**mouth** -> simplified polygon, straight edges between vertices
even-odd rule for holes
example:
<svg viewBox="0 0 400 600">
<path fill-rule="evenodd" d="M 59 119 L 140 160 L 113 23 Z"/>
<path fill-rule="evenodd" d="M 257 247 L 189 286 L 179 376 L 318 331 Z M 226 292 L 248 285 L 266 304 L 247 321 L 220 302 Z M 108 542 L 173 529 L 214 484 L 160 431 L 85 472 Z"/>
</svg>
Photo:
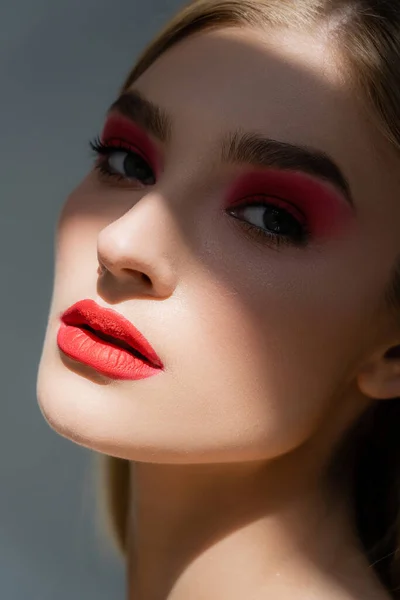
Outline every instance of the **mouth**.
<svg viewBox="0 0 400 600">
<path fill-rule="evenodd" d="M 147 357 L 142 354 L 127 343 L 120 339 L 114 337 L 92 327 L 86 324 L 79 325 L 79 329 L 90 332 L 94 336 L 100 340 L 104 341 L 108 343 L 125 350 L 131 354 L 132 356 L 136 357 L 149 364 L 152 364 Z"/>
<path fill-rule="evenodd" d="M 65 311 L 61 316 L 61 324 L 57 337 L 57 342 L 60 350 L 71 358 L 90 366 L 114 379 L 142 379 L 163 371 L 163 363 L 143 334 L 129 321 L 119 313 L 111 309 L 102 307 L 92 300 L 87 299 L 78 302 Z"/>
</svg>

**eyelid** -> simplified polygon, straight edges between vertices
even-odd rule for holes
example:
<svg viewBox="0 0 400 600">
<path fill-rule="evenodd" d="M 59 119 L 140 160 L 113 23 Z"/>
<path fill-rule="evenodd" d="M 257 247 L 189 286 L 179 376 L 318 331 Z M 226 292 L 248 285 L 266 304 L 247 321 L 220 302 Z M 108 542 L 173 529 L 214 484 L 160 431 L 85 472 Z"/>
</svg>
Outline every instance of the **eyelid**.
<svg viewBox="0 0 400 600">
<path fill-rule="evenodd" d="M 111 113 L 106 120 L 101 137 L 104 140 L 116 139 L 117 140 L 123 140 L 141 150 L 143 157 L 148 163 L 158 177 L 161 167 L 161 154 L 157 145 L 150 136 L 140 125 L 118 113 Z"/>
<path fill-rule="evenodd" d="M 228 191 L 226 197 L 227 207 L 237 203 L 237 199 L 250 196 L 264 195 L 275 196 L 295 204 L 297 209 L 305 215 L 307 223 L 313 236 L 319 239 L 337 236 L 347 225 L 356 223 L 356 216 L 352 208 L 340 194 L 314 177 L 298 172 L 272 168 L 242 173 L 234 182 Z"/>
<path fill-rule="evenodd" d="M 267 207 L 271 205 L 288 212 L 302 224 L 306 224 L 307 220 L 306 216 L 302 210 L 296 205 L 288 200 L 272 194 L 250 194 L 245 197 L 232 202 L 230 206 L 238 208 L 241 207 L 249 207 L 253 205 L 263 206 Z"/>
<path fill-rule="evenodd" d="M 101 178 L 105 178 L 114 183 L 118 180 L 118 185 L 124 185 L 131 189 L 136 189 L 140 186 L 153 185 L 156 180 L 154 172 L 152 168 L 142 156 L 138 153 L 126 148 L 124 143 L 121 144 L 121 140 L 117 140 L 116 144 L 104 142 L 98 135 L 95 139 L 89 142 L 90 147 L 94 152 L 97 157 L 94 166 L 94 170 L 98 173 Z M 152 181 L 142 181 L 137 178 L 124 175 L 110 165 L 109 161 L 116 154 L 129 154 L 129 152 L 135 155 L 145 163 L 151 174 Z"/>
<path fill-rule="evenodd" d="M 149 158 L 143 150 L 131 142 L 126 140 L 113 137 L 115 138 L 102 138 L 102 143 L 109 148 L 115 150 L 115 152 L 120 151 L 131 152 L 139 154 L 151 167 L 151 162 Z"/>
<path fill-rule="evenodd" d="M 289 201 L 289 199 L 301 201 L 302 196 L 304 196 L 304 187 L 312 188 L 324 189 L 324 185 L 313 178 L 309 177 L 305 178 L 302 173 L 292 171 L 288 171 L 275 168 L 270 168 L 242 173 L 233 183 L 228 192 L 228 201 L 231 202 L 237 197 L 243 197 L 253 195 L 275 195 Z"/>
</svg>

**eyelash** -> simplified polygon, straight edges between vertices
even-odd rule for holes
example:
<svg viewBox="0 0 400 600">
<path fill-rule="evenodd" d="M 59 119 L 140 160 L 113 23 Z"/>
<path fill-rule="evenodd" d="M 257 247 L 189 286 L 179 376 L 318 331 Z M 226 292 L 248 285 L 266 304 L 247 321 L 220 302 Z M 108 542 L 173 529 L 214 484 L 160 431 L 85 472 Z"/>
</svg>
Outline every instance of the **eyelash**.
<svg viewBox="0 0 400 600">
<path fill-rule="evenodd" d="M 288 211 L 274 203 L 262 202 L 257 202 L 255 198 L 260 198 L 260 194 L 246 199 L 246 203 L 229 208 L 226 212 L 236 220 L 239 221 L 241 226 L 248 231 L 251 236 L 260 241 L 269 243 L 275 246 L 293 246 L 302 247 L 306 246 L 310 238 L 310 232 L 306 224 L 301 222 L 297 219 Z M 90 147 L 97 158 L 94 166 L 101 176 L 115 181 L 132 183 L 136 182 L 141 186 L 145 187 L 153 184 L 143 182 L 138 179 L 127 177 L 112 169 L 108 163 L 108 159 L 117 152 L 123 152 L 137 157 L 146 164 L 152 173 L 154 173 L 147 161 L 127 143 L 121 140 L 109 142 L 103 142 L 98 135 L 95 139 L 89 142 Z M 279 213 L 287 216 L 296 223 L 299 229 L 296 235 L 288 235 L 276 233 L 262 228 L 236 216 L 233 212 L 247 209 L 255 206 L 260 206 L 266 209 L 269 208 Z"/>
<path fill-rule="evenodd" d="M 144 165 L 145 163 L 154 176 L 153 170 L 148 163 L 148 161 L 141 156 L 140 152 L 134 150 L 131 145 L 121 140 L 109 142 L 102 141 L 98 135 L 95 139 L 89 142 L 90 147 L 97 158 L 95 165 L 95 169 L 99 172 L 101 176 L 121 182 L 128 182 L 130 183 L 134 181 L 141 185 L 149 185 L 149 183 L 141 182 L 140 179 L 130 178 L 112 169 L 108 163 L 110 157 L 118 152 L 124 152 L 132 156 L 136 156 Z"/>
<path fill-rule="evenodd" d="M 263 195 L 259 194 L 246 198 L 244 203 L 237 204 L 226 211 L 240 222 L 241 226 L 248 230 L 256 239 L 260 239 L 263 242 L 268 241 L 276 246 L 287 246 L 304 247 L 308 245 L 311 237 L 311 233 L 304 219 L 299 219 L 294 216 L 291 211 L 280 206 L 283 202 L 281 198 L 276 197 L 274 203 L 273 196 L 267 194 Z M 278 217 L 278 228 L 279 226 L 279 218 L 283 216 L 283 219 L 288 219 L 292 226 L 294 225 L 295 231 L 289 234 L 277 233 L 250 223 L 244 219 L 238 217 L 235 213 L 243 209 L 259 207 L 264 211 L 270 210 L 270 216 Z"/>
</svg>

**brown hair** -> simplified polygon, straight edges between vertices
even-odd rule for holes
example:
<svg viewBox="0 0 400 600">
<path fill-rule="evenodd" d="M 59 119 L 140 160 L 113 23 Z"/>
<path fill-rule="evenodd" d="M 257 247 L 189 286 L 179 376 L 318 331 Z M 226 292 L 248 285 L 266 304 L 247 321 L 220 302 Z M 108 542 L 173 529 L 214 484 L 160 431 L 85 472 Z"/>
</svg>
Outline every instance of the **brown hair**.
<svg viewBox="0 0 400 600">
<path fill-rule="evenodd" d="M 125 90 L 169 48 L 194 33 L 218 28 L 248 26 L 283 27 L 311 32 L 324 28 L 341 62 L 355 93 L 376 125 L 396 151 L 400 151 L 400 4 L 394 0 L 196 0 L 180 11 L 145 50 L 128 76 L 121 91 Z M 366 553 L 378 576 L 394 598 L 400 599 L 400 559 L 398 553 L 398 540 L 400 529 L 400 445 L 398 433 L 400 421 L 400 402 L 396 399 L 374 404 L 347 435 L 335 464 L 346 475 L 354 512 L 354 519 L 359 537 Z M 124 554 L 126 550 L 127 515 L 129 500 L 129 462 L 106 456 L 104 473 L 109 520 L 117 544 Z M 397 264 L 387 296 L 388 305 L 400 311 L 400 269 Z"/>
</svg>

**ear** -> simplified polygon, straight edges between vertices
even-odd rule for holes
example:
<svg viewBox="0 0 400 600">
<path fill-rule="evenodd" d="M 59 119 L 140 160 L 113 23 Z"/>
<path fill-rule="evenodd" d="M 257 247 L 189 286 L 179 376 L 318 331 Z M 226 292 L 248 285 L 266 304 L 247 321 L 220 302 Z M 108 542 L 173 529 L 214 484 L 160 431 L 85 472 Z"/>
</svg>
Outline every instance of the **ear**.
<svg viewBox="0 0 400 600">
<path fill-rule="evenodd" d="M 400 397 L 400 344 L 388 348 L 373 357 L 359 372 L 357 378 L 357 383 L 360 390 L 364 395 L 373 399 L 380 400 L 391 399 L 396 397 Z"/>
</svg>

